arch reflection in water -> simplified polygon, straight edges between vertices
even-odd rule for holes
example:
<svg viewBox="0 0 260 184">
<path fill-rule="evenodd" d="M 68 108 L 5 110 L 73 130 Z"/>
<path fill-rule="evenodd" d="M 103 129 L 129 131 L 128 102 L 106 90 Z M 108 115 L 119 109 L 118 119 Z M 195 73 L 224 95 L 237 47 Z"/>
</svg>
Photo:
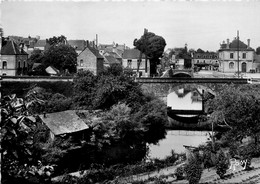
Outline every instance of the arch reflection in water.
<svg viewBox="0 0 260 184">
<path fill-rule="evenodd" d="M 203 89 L 193 86 L 186 85 L 184 86 L 180 86 L 172 91 L 167 97 L 167 101 L 168 113 L 169 116 L 176 116 L 189 118 L 198 116 L 198 115 L 203 113 L 203 100 L 202 102 L 203 96 Z"/>
</svg>

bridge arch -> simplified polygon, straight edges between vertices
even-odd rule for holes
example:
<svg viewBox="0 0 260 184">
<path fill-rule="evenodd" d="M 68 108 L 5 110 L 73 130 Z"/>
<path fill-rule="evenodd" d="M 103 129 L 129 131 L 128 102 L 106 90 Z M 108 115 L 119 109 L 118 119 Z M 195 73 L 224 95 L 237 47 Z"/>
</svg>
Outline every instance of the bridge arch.
<svg viewBox="0 0 260 184">
<path fill-rule="evenodd" d="M 173 75 L 174 79 L 176 77 L 180 77 L 191 78 L 192 76 L 190 73 L 186 72 L 177 72 L 173 73 Z"/>
</svg>

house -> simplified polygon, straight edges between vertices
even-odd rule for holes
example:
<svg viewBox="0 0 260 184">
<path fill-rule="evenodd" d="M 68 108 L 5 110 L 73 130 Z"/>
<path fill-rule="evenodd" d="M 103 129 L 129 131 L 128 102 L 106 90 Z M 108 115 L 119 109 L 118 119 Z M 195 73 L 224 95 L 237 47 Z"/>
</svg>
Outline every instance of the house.
<svg viewBox="0 0 260 184">
<path fill-rule="evenodd" d="M 219 64 L 218 57 L 218 53 L 214 52 L 207 52 L 209 51 L 202 53 L 197 53 L 199 52 L 194 53 L 193 58 L 193 66 L 199 67 L 200 68 L 204 68 L 206 70 L 218 70 Z"/>
<path fill-rule="evenodd" d="M 19 47 L 13 40 L 9 40 L 8 37 L 5 41 L 4 39 L 2 43 L 1 53 L 0 70 L 0 75 L 16 76 L 19 75 L 27 74 L 28 65 L 27 61 L 28 57 L 28 55 L 24 50 L 23 44 Z"/>
<path fill-rule="evenodd" d="M 75 137 L 83 138 L 85 130 L 89 129 L 89 126 L 78 116 L 74 110 L 68 110 L 66 111 L 59 112 L 44 114 L 39 116 L 43 123 L 48 127 L 49 131 L 49 138 L 50 140 L 54 140 L 56 136 L 61 136 L 63 137 L 67 135 L 69 136 L 72 135 Z"/>
<path fill-rule="evenodd" d="M 104 62 L 104 66 L 107 67 L 108 67 L 112 64 L 118 64 L 122 65 L 122 57 L 116 53 L 114 52 L 105 52 L 104 54 L 103 52 Z"/>
<path fill-rule="evenodd" d="M 39 36 L 33 37 L 29 36 L 26 38 L 18 36 L 9 36 L 9 38 L 8 36 L 9 40 L 13 40 L 17 45 L 24 44 L 24 50 L 28 53 L 33 51 L 34 49 L 34 47 L 36 43 L 40 38 Z"/>
<path fill-rule="evenodd" d="M 46 41 L 48 40 L 38 40 L 34 45 L 34 49 L 37 49 L 43 51 L 47 50 L 50 46 L 50 44 Z"/>
<path fill-rule="evenodd" d="M 75 48 L 75 52 L 76 51 L 78 55 L 85 49 L 86 45 L 87 45 L 85 40 L 68 40 L 67 43 L 74 48 Z"/>
<path fill-rule="evenodd" d="M 149 76 L 150 74 L 150 62 L 148 58 L 147 63 L 147 69 L 145 72 L 145 55 L 143 54 L 142 53 L 141 60 L 140 62 L 140 51 L 136 49 L 127 49 L 126 51 L 125 49 L 122 56 L 123 60 L 123 68 L 127 69 L 131 69 L 135 72 L 137 72 L 137 63 L 141 62 L 140 63 L 139 70 L 139 76 Z"/>
<path fill-rule="evenodd" d="M 106 52 L 112 52 L 116 53 L 120 56 L 122 56 L 123 53 L 125 49 L 131 49 L 125 45 L 126 44 L 121 45 L 114 42 L 112 43 L 114 44 L 100 44 L 98 47 L 99 50 L 101 54 L 104 54 Z"/>
<path fill-rule="evenodd" d="M 82 52 L 78 55 L 77 60 L 77 71 L 84 70 L 88 70 L 92 72 L 93 72 L 94 75 L 96 75 L 101 72 L 103 71 L 104 67 L 104 57 L 100 54 L 98 50 L 94 45 L 92 46 L 90 46 L 89 41 L 87 41 L 87 45 Z"/>
<path fill-rule="evenodd" d="M 224 72 L 246 72 L 244 73 L 249 72 L 255 69 L 253 64 L 254 58 L 254 54 L 255 50 L 250 47 L 250 39 L 247 40 L 247 45 L 243 42 L 236 38 L 230 43 L 229 39 L 227 39 L 227 43 L 223 42 L 220 46 L 220 48 L 218 52 L 219 54 L 219 71 Z"/>
</svg>

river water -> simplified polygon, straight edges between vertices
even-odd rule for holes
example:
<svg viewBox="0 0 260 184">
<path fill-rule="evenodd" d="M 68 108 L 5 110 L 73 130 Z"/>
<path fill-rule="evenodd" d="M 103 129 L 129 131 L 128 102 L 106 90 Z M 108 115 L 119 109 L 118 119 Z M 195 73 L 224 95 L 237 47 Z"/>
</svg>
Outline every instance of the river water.
<svg viewBox="0 0 260 184">
<path fill-rule="evenodd" d="M 171 149 L 178 153 L 186 151 L 183 145 L 192 146 L 198 146 L 198 145 L 206 142 L 209 135 L 207 131 L 188 131 L 172 130 L 167 132 L 166 138 L 160 141 L 158 145 L 150 145 L 150 152 L 149 154 L 150 158 L 159 158 L 161 159 L 171 154 Z M 203 110 L 202 97 L 203 92 L 199 87 L 195 87 L 190 85 L 186 85 L 184 86 L 180 86 L 170 93 L 167 97 L 167 107 L 171 107 L 172 110 Z M 182 115 L 175 114 L 178 116 L 187 117 L 195 116 L 197 115 L 185 114 L 180 114 Z"/>
<path fill-rule="evenodd" d="M 182 131 L 176 130 L 169 130 L 171 131 L 167 131 L 167 133 L 166 138 L 162 140 L 156 145 L 150 145 L 150 152 L 149 154 L 150 158 L 157 158 L 162 159 L 166 157 L 167 156 L 171 155 L 171 150 L 173 150 L 177 153 L 181 153 L 185 151 L 185 149 L 183 145 L 190 146 L 197 146 L 201 144 L 206 142 L 209 137 L 209 135 L 207 131 L 186 131 L 180 130 Z"/>
</svg>

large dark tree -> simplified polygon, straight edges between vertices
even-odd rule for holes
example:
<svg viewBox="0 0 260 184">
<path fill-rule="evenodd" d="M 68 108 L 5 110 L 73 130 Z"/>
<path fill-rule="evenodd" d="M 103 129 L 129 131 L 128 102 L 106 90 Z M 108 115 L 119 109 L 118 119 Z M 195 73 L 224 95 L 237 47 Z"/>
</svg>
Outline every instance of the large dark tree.
<svg viewBox="0 0 260 184">
<path fill-rule="evenodd" d="M 45 59 L 44 60 L 44 65 L 47 66 L 53 66 L 57 69 L 61 71 L 62 73 L 66 71 L 67 70 L 71 73 L 75 73 L 76 71 L 77 58 L 77 54 L 74 48 L 69 45 L 59 44 L 61 45 L 52 45 L 44 54 Z"/>
<path fill-rule="evenodd" d="M 146 56 L 146 65 L 145 63 L 146 69 L 146 73 L 147 71 L 147 56 L 150 60 L 150 75 L 156 75 L 156 70 L 157 64 L 161 63 L 159 58 L 162 57 L 163 52 L 166 45 L 165 39 L 163 37 L 153 34 L 155 33 L 149 32 L 145 29 L 144 33 L 141 37 L 140 39 L 136 39 L 134 40 L 134 44 L 135 48 L 139 50 L 141 52 L 140 56 L 143 52 Z"/>
<path fill-rule="evenodd" d="M 51 46 L 55 45 L 58 46 L 56 45 L 66 44 L 67 40 L 65 36 L 62 35 L 57 37 L 55 36 L 51 38 L 47 39 L 47 44 L 48 42 Z"/>
</svg>

